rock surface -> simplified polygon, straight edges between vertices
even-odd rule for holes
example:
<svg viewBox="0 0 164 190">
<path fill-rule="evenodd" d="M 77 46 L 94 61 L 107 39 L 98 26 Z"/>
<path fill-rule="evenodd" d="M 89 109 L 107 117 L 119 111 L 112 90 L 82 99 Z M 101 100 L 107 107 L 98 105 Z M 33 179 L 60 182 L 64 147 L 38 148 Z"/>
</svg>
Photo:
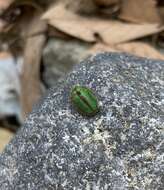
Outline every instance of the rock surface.
<svg viewBox="0 0 164 190">
<path fill-rule="evenodd" d="M 56 82 L 61 78 L 71 71 L 73 66 L 80 62 L 81 60 L 87 56 L 87 51 L 89 47 L 87 44 L 76 40 L 65 40 L 61 38 L 50 38 L 43 52 L 43 64 L 44 70 L 42 78 L 43 78 L 43 82 L 49 87 L 53 87 L 55 82 Z"/>
<path fill-rule="evenodd" d="M 135 57 L 125 54 L 109 53 L 105 53 L 91 57 L 75 67 L 75 69 L 67 76 L 65 80 L 59 82 L 40 103 L 34 110 L 29 117 L 24 127 L 18 132 L 16 136 L 8 146 L 0 157 L 0 190 L 54 190 L 58 189 L 63 190 L 84 190 L 89 189 L 110 190 L 162 190 L 164 186 L 164 62 Z M 76 84 L 84 85 L 93 89 L 100 101 L 101 111 L 94 117 L 88 118 L 84 117 L 77 113 L 72 106 L 69 97 L 71 87 Z"/>
<path fill-rule="evenodd" d="M 0 120 L 1 126 L 5 119 L 7 125 L 2 125 L 5 127 L 15 130 L 19 127 L 22 122 L 21 108 L 20 101 L 20 96 L 21 92 L 20 87 L 19 74 L 16 62 L 12 56 L 8 53 L 6 52 L 2 53 L 4 52 L 0 53 L 0 100 Z"/>
</svg>

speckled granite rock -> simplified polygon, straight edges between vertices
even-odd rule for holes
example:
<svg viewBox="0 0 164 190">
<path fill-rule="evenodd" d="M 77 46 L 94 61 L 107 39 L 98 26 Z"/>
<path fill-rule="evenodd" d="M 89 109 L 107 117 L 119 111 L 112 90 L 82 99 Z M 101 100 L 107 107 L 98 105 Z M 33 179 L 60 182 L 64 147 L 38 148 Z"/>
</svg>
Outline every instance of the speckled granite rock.
<svg viewBox="0 0 164 190">
<path fill-rule="evenodd" d="M 63 190 L 85 190 L 89 189 L 110 190 L 162 190 L 164 186 L 164 62 L 156 61 L 130 56 L 126 54 L 107 53 L 92 57 L 76 67 L 74 71 L 49 92 L 45 98 L 29 117 L 26 124 L 8 146 L 0 158 L 0 190 L 54 190 L 58 189 Z M 72 107 L 69 99 L 69 95 L 71 87 L 78 83 L 92 88 L 99 98 L 101 107 L 101 112 L 94 117 L 88 118 L 79 115 Z"/>
</svg>

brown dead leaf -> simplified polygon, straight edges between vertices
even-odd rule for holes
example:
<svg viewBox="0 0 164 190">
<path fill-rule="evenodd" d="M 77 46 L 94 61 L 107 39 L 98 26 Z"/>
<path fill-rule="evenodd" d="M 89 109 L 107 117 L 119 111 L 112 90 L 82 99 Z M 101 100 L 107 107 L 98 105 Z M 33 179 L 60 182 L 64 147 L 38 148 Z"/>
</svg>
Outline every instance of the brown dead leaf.
<svg viewBox="0 0 164 190">
<path fill-rule="evenodd" d="M 110 46 L 101 44 L 97 44 L 88 52 L 92 54 L 94 53 L 103 52 L 124 52 L 132 54 L 137 56 L 149 58 L 156 59 L 164 60 L 164 55 L 162 54 L 158 51 L 152 46 L 146 43 L 142 42 L 132 42 L 128 43 L 120 44 L 114 46 Z"/>
<path fill-rule="evenodd" d="M 85 41 L 90 42 L 95 42 L 96 40 L 96 36 L 100 36 L 103 41 L 108 44 L 117 44 L 122 42 L 126 42 L 156 33 L 161 32 L 164 28 L 164 27 L 159 27 L 159 25 L 157 24 L 132 24 L 109 20 L 97 18 L 95 17 L 90 17 L 90 18 L 78 15 L 68 10 L 67 11 L 64 5 L 59 4 L 59 5 L 53 7 L 49 10 L 43 15 L 42 19 L 47 20 L 48 24 L 67 34 Z"/>
<path fill-rule="evenodd" d="M 156 5 L 156 1 L 154 0 L 145 0 L 147 1 L 141 0 L 123 0 L 122 5 L 121 13 L 120 14 L 119 18 L 120 18 L 127 21 L 138 23 L 160 23 L 161 21 L 158 10 Z"/>
<path fill-rule="evenodd" d="M 0 152 L 2 152 L 5 147 L 9 142 L 14 135 L 13 133 L 5 129 L 0 128 Z"/>
<path fill-rule="evenodd" d="M 119 13 L 120 13 L 121 5 L 121 0 L 94 0 L 94 1 L 98 8 L 99 8 L 97 12 L 103 15 L 104 17 L 105 15 L 107 19 L 108 18 L 118 17 Z"/>
<path fill-rule="evenodd" d="M 4 10 L 8 8 L 12 3 L 14 0 L 0 0 L 0 14 L 2 14 Z M 1 17 L 0 19 L 0 32 L 1 32 L 6 24 L 6 23 Z"/>
<path fill-rule="evenodd" d="M 94 0 L 95 3 L 99 6 L 104 6 L 102 7 L 108 6 L 119 3 L 120 0 Z"/>
<path fill-rule="evenodd" d="M 12 57 L 11 53 L 6 51 L 1 51 L 0 54 L 0 60 L 4 60 Z"/>
<path fill-rule="evenodd" d="M 159 12 L 159 14 L 161 18 L 162 23 L 164 23 L 164 6 L 162 6 L 158 8 Z"/>
<path fill-rule="evenodd" d="M 122 0 L 76 0 L 62 0 L 62 4 L 63 2 L 65 3 L 67 8 L 72 11 L 76 13 L 83 14 L 91 15 L 96 14 L 98 13 L 108 15 L 106 16 L 111 16 L 115 13 L 117 13 L 120 8 L 120 1 Z"/>
<path fill-rule="evenodd" d="M 88 52 L 89 55 L 92 54 L 103 52 L 119 52 L 119 49 L 118 51 L 114 45 L 107 45 L 100 43 L 98 43 L 94 45 Z"/>
<path fill-rule="evenodd" d="M 44 10 L 33 0 L 16 0 L 11 3 L 9 7 L 8 7 L 4 10 L 2 16 L 1 14 L 1 19 L 3 19 L 4 23 L 5 21 L 7 25 L 17 25 L 18 21 L 19 23 L 23 20 L 25 23 L 25 20 L 31 19 L 31 16 L 32 18 L 34 12 L 41 12 Z"/>
<path fill-rule="evenodd" d="M 98 8 L 94 2 L 94 0 L 66 0 L 62 0 L 61 4 L 62 3 L 63 5 L 63 1 L 65 1 L 64 2 L 69 10 L 70 10 L 77 13 L 84 14 L 92 14 L 96 12 Z M 59 1 L 60 3 L 60 0 Z"/>
<path fill-rule="evenodd" d="M 164 55 L 162 54 L 152 46 L 146 43 L 142 42 L 129 42 L 131 43 L 119 44 L 117 45 L 117 49 L 121 51 L 128 52 L 135 55 L 147 58 L 158 59 L 164 60 Z"/>
<path fill-rule="evenodd" d="M 42 94 L 40 80 L 40 62 L 41 58 L 42 50 L 45 40 L 45 36 L 44 35 L 40 35 L 38 36 L 32 37 L 27 40 L 24 53 L 24 63 L 21 81 L 21 88 L 22 92 L 21 97 L 22 110 L 24 117 L 33 110 L 32 109 L 32 108 L 34 104 L 38 101 Z"/>
<path fill-rule="evenodd" d="M 21 80 L 21 88 L 22 92 L 21 97 L 22 110 L 24 117 L 30 112 L 31 112 L 33 106 L 38 100 L 41 97 L 42 93 L 40 79 L 40 65 L 42 53 L 42 51 L 46 38 L 44 33 L 39 35 L 38 35 L 27 38 L 24 51 L 24 62 Z M 42 21 L 40 20 L 40 16 L 36 15 L 29 26 L 29 29 L 26 35 L 30 35 L 36 32 L 42 30 L 43 32 L 46 28 L 46 24 Z"/>
<path fill-rule="evenodd" d="M 62 32 L 51 26 L 49 26 L 48 29 L 48 37 L 51 37 L 49 38 L 54 37 L 61 38 L 67 40 L 71 39 L 71 37 L 65 33 Z"/>
<path fill-rule="evenodd" d="M 0 13 L 5 9 L 8 7 L 9 7 L 9 5 L 15 0 L 0 0 Z"/>
<path fill-rule="evenodd" d="M 24 26 L 23 24 L 21 29 L 22 31 L 22 37 L 26 38 L 27 36 L 27 38 L 31 36 L 31 37 L 36 35 L 43 34 L 47 31 L 47 25 L 45 21 L 40 19 L 40 12 L 39 15 L 37 15 L 37 13 L 35 14 L 34 15 L 31 21 L 29 22 L 24 23 Z"/>
</svg>

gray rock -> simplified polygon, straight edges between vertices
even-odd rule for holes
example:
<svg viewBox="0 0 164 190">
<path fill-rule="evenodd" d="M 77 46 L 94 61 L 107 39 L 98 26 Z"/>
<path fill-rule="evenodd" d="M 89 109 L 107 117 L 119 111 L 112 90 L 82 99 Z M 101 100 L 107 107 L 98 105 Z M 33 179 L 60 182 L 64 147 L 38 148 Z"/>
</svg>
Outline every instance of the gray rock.
<svg viewBox="0 0 164 190">
<path fill-rule="evenodd" d="M 17 67 L 16 62 L 12 56 L 7 54 L 8 56 L 7 58 L 3 59 L 0 60 L 0 122 L 3 127 L 7 127 L 13 130 L 16 130 L 22 122 L 23 118 L 22 120 L 20 101 L 20 88 L 19 73 Z"/>
<path fill-rule="evenodd" d="M 49 87 L 53 87 L 56 82 L 65 75 L 72 70 L 73 66 L 80 62 L 81 60 L 87 56 L 87 51 L 89 47 L 90 46 L 86 43 L 76 40 L 70 39 L 72 40 L 67 40 L 60 38 L 55 37 L 57 38 L 50 38 L 43 52 L 43 64 L 44 68 L 43 77 L 43 82 Z"/>
<path fill-rule="evenodd" d="M 0 190 L 53 190 L 57 189 L 78 190 L 96 189 L 103 190 L 162 190 L 164 186 L 164 62 L 135 57 L 126 54 L 110 53 L 105 53 L 91 57 L 75 67 L 75 68 L 64 80 L 59 82 L 40 103 L 34 110 L 29 117 L 24 127 L 20 129 L 16 136 L 8 146 L 0 157 Z M 81 115 L 72 107 L 69 97 L 71 87 L 76 84 L 84 85 L 93 89 L 100 101 L 101 111 L 94 117 L 88 118 Z"/>
</svg>

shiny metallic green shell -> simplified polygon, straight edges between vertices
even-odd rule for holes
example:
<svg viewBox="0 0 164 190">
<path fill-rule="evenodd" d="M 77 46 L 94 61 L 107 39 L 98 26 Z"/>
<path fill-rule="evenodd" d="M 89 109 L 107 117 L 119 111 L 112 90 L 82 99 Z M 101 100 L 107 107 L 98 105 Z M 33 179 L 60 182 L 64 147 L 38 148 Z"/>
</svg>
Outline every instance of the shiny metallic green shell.
<svg viewBox="0 0 164 190">
<path fill-rule="evenodd" d="M 77 111 L 83 115 L 89 116 L 93 116 L 99 111 L 98 102 L 97 98 L 96 97 L 92 91 L 92 90 L 86 87 L 80 86 L 76 86 L 72 89 L 71 94 L 71 99 L 74 106 L 77 110 Z"/>
</svg>

